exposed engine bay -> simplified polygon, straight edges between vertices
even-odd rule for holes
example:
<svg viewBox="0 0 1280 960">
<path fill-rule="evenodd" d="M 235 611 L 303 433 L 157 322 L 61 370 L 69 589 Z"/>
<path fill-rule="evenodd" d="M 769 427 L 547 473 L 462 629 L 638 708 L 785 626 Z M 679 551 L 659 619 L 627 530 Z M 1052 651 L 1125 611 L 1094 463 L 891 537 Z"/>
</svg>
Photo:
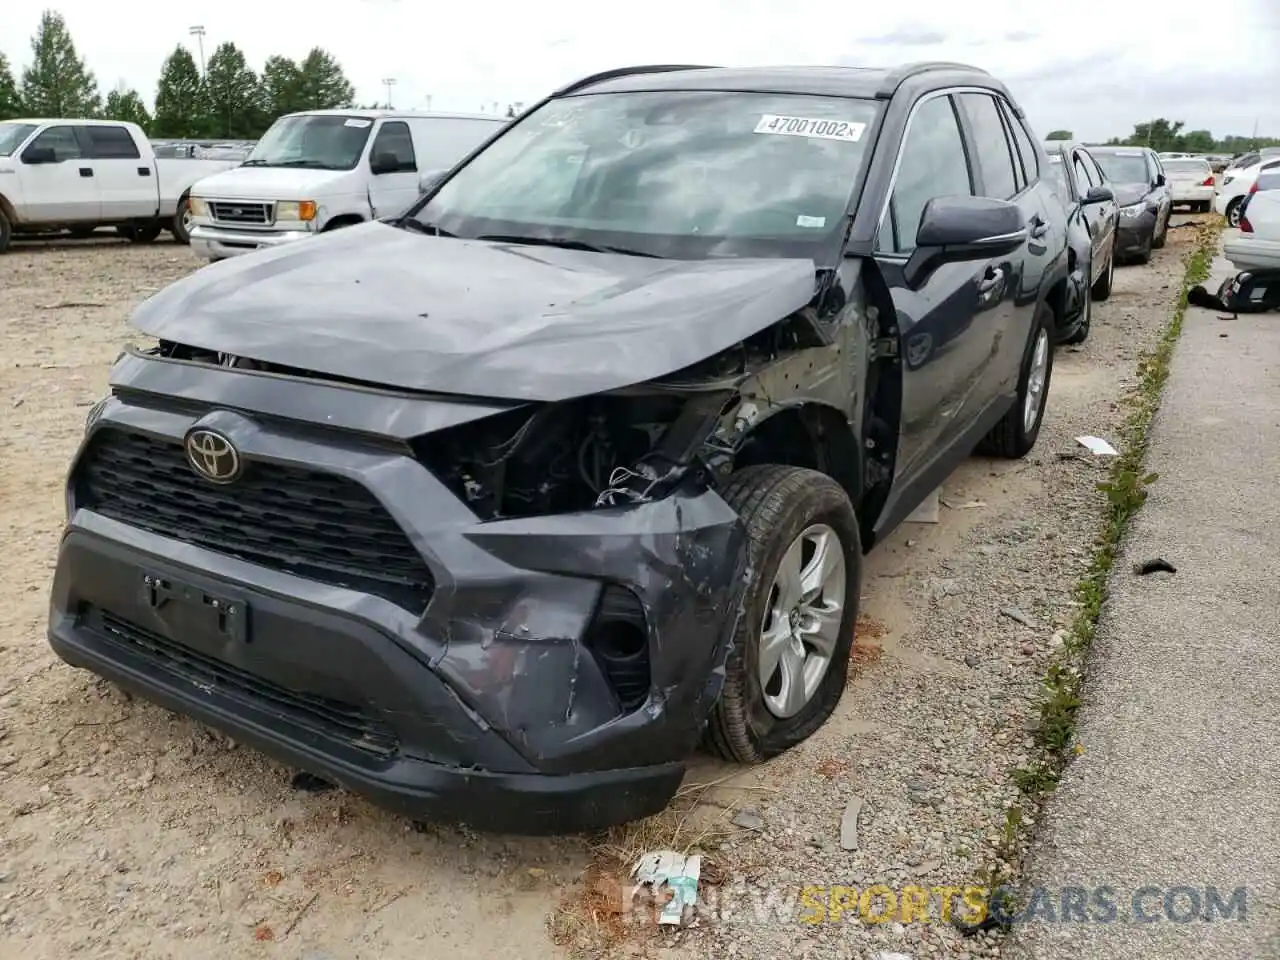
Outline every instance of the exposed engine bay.
<svg viewBox="0 0 1280 960">
<path fill-rule="evenodd" d="M 738 396 L 732 385 L 759 363 L 777 354 L 776 332 L 768 344 L 745 343 L 672 378 L 667 385 L 552 403 L 525 403 L 500 414 L 415 438 L 410 442 L 415 456 L 484 520 L 544 515 L 658 500 L 683 483 L 709 485 L 713 474 L 731 465 L 735 446 L 723 427 L 732 425 Z M 315 373 L 162 341 L 157 353 L 164 357 L 245 370 L 315 379 Z"/>
</svg>

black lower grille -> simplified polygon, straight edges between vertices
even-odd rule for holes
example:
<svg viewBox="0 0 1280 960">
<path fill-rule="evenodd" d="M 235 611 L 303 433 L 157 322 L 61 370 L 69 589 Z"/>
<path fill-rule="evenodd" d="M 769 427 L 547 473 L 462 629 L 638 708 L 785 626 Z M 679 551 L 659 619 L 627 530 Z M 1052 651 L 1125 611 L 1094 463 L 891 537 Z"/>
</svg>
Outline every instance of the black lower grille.
<svg viewBox="0 0 1280 960">
<path fill-rule="evenodd" d="M 145 658 L 157 669 L 200 688 L 282 716 L 292 724 L 380 759 L 390 758 L 399 751 L 397 735 L 383 720 L 358 706 L 293 690 L 258 677 L 239 668 L 200 653 L 105 611 L 93 610 L 86 616 L 86 625 L 95 636 Z"/>
<path fill-rule="evenodd" d="M 586 636 L 586 642 L 616 694 L 621 710 L 630 712 L 644 703 L 648 697 L 651 684 L 651 666 L 648 643 L 647 620 L 640 599 L 628 589 L 611 584 L 604 587 L 595 616 Z"/>
<path fill-rule="evenodd" d="M 429 570 L 400 527 L 373 494 L 359 483 L 337 475 L 263 462 L 250 462 L 240 480 L 224 487 L 204 481 L 189 467 L 180 444 L 110 428 L 98 432 L 79 464 L 75 487 L 76 503 L 124 523 L 282 571 L 380 596 L 417 613 L 426 608 L 435 584 Z"/>
</svg>

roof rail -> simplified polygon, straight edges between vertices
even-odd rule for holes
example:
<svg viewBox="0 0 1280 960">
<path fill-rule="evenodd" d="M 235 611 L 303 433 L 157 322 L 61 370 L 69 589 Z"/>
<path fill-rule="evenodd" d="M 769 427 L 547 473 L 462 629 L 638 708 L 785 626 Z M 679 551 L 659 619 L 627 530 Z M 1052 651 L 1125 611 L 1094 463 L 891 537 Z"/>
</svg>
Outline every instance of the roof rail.
<svg viewBox="0 0 1280 960">
<path fill-rule="evenodd" d="M 960 70 L 988 75 L 988 71 L 970 64 L 948 61 L 919 61 L 892 68 L 887 74 L 876 93 L 877 99 L 891 99 L 901 84 L 911 77 L 934 70 Z"/>
<path fill-rule="evenodd" d="M 552 97 L 568 95 L 590 86 L 610 80 L 633 75 L 691 70 L 718 69 L 714 66 L 703 65 L 665 64 L 663 65 L 640 65 L 613 69 L 593 74 L 566 85 L 555 92 Z"/>
</svg>

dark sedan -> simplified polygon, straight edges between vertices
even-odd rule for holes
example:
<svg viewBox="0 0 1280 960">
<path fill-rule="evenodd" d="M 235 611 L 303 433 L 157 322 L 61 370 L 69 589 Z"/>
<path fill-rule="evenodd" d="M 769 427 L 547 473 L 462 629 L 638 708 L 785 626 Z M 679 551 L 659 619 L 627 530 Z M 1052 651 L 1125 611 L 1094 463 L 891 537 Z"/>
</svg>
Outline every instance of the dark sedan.
<svg viewBox="0 0 1280 960">
<path fill-rule="evenodd" d="M 1049 161 L 1049 184 L 1064 206 L 1067 216 L 1067 236 L 1069 251 L 1069 272 L 1065 306 L 1058 328 L 1058 342 L 1075 344 L 1085 341 L 1091 328 L 1092 302 L 1106 300 L 1111 294 L 1118 229 L 1118 206 L 1113 189 L 1086 147 L 1070 141 L 1050 141 L 1044 145 Z"/>
<path fill-rule="evenodd" d="M 1115 254 L 1121 261 L 1148 262 L 1153 249 L 1164 247 L 1172 208 L 1172 194 L 1163 168 L 1155 152 L 1145 147 L 1105 147 L 1090 147 L 1090 152 L 1109 180 L 1119 205 L 1119 224 Z"/>
</svg>

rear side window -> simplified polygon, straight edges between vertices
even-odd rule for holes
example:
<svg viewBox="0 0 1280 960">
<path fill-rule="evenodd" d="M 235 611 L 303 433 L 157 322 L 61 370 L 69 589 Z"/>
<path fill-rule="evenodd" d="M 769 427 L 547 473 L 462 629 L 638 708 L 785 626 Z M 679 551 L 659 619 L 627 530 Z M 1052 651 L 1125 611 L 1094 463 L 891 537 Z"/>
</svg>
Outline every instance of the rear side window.
<svg viewBox="0 0 1280 960">
<path fill-rule="evenodd" d="M 412 172 L 417 170 L 414 145 L 408 125 L 402 121 L 385 121 L 379 130 L 370 153 L 370 159 L 385 155 L 394 160 L 396 172 Z"/>
<path fill-rule="evenodd" d="M 966 93 L 957 96 L 960 106 L 969 123 L 975 143 L 977 164 L 982 177 L 982 194 L 993 198 L 1005 200 L 1012 198 L 1019 190 L 1014 170 L 1012 147 L 1007 137 L 995 99 L 991 95 Z"/>
<path fill-rule="evenodd" d="M 140 159 L 140 153 L 134 139 L 126 128 L 118 126 L 86 126 L 83 131 L 87 136 L 92 159 Z"/>
<path fill-rule="evenodd" d="M 929 200 L 942 196 L 973 195 L 973 187 L 964 144 L 951 98 L 940 96 L 924 101 L 916 110 L 903 146 L 888 216 L 881 225 L 878 248 L 884 252 L 907 253 L 914 250 L 917 233 L 924 209 Z"/>
<path fill-rule="evenodd" d="M 41 133 L 29 144 L 28 149 L 35 147 L 53 149 L 56 161 L 60 162 L 71 159 L 80 159 L 83 155 L 74 127 L 67 125 L 49 127 Z"/>
<path fill-rule="evenodd" d="M 444 170 L 452 167 L 498 130 L 500 125 L 491 121 L 459 118 L 425 118 L 415 122 L 416 141 L 419 165 L 422 170 Z"/>
<path fill-rule="evenodd" d="M 1257 188 L 1258 192 L 1280 189 L 1280 164 L 1263 167 L 1260 171 L 1257 180 Z"/>
</svg>

